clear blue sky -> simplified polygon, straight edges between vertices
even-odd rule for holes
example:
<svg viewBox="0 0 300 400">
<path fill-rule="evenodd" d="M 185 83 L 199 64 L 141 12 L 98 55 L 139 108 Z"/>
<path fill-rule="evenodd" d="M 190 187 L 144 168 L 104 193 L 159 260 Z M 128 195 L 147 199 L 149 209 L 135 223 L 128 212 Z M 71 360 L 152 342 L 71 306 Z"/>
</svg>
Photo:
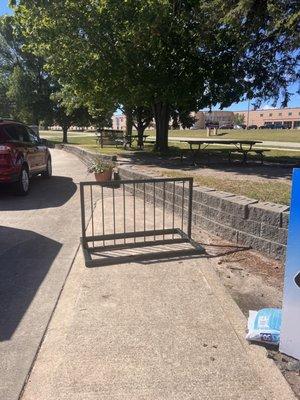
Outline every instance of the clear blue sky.
<svg viewBox="0 0 300 400">
<path fill-rule="evenodd" d="M 248 106 L 248 102 L 244 102 L 236 103 L 227 108 L 225 109 L 227 110 L 233 110 L 237 111 L 246 110 Z M 0 0 L 0 15 L 7 13 L 11 13 L 11 11 L 7 4 L 8 4 L 8 0 Z M 291 99 L 291 100 L 288 105 L 288 107 L 300 107 L 300 95 L 298 94 L 294 94 Z M 290 93 L 294 93 L 299 89 L 298 85 L 294 84 L 290 89 Z M 266 108 L 271 105 L 272 101 L 268 102 L 270 103 L 266 103 L 262 106 Z"/>
<path fill-rule="evenodd" d="M 6 0 L 0 0 L 0 15 L 6 14 L 7 13 L 11 13 L 11 9 L 8 6 L 8 1 Z"/>
</svg>

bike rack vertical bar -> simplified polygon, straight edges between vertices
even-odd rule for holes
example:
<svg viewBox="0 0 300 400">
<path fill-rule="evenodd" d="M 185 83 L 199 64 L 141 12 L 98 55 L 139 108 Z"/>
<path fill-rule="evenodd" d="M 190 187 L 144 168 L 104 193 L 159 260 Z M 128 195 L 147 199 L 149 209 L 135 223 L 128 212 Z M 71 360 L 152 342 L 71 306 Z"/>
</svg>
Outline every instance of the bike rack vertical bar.
<svg viewBox="0 0 300 400">
<path fill-rule="evenodd" d="M 188 220 L 187 233 L 189 238 L 191 238 L 192 232 L 192 211 L 193 193 L 193 178 L 190 178 L 189 181 L 189 191 L 188 210 Z"/>
<path fill-rule="evenodd" d="M 104 212 L 104 200 L 103 189 L 103 185 L 101 185 L 101 194 L 102 210 L 102 230 L 104 236 L 105 234 L 105 229 Z M 103 246 L 105 246 L 105 240 L 103 240 Z"/>
<path fill-rule="evenodd" d="M 125 184 L 123 184 L 123 208 L 124 224 L 124 235 L 126 232 L 126 212 L 125 197 Z M 124 244 L 126 244 L 126 239 L 124 236 Z"/>
<path fill-rule="evenodd" d="M 116 226 L 115 205 L 115 189 L 113 185 L 112 189 L 113 193 L 113 222 L 114 236 L 116 233 Z M 116 239 L 114 239 L 114 244 L 116 244 Z"/>
<path fill-rule="evenodd" d="M 84 186 L 81 182 L 80 185 L 80 193 L 81 211 L 81 223 L 82 235 L 83 245 L 86 249 L 86 231 L 85 212 L 85 207 L 84 190 Z"/>
<path fill-rule="evenodd" d="M 185 181 L 182 181 L 182 209 L 181 224 L 181 229 L 183 232 L 184 225 L 183 227 L 184 215 L 184 197 Z"/>
<path fill-rule="evenodd" d="M 173 208 L 172 211 L 172 228 L 174 231 L 175 224 L 175 181 L 173 181 L 173 196 L 172 203 L 173 201 L 172 208 Z M 172 234 L 172 239 L 174 239 L 174 232 Z"/>
<path fill-rule="evenodd" d="M 134 230 L 134 234 L 136 231 L 136 198 L 135 187 L 135 183 L 133 183 L 133 212 L 134 216 L 133 214 Z M 136 237 L 134 237 L 134 242 L 136 242 Z"/>
<path fill-rule="evenodd" d="M 163 230 L 165 230 L 165 186 L 166 186 L 164 181 L 163 184 Z M 163 234 L 163 239 L 165 239 L 165 234 Z"/>
<path fill-rule="evenodd" d="M 146 195 L 145 182 L 143 185 L 143 190 L 144 194 L 143 198 L 144 208 L 144 233 L 146 230 Z M 144 236 L 144 243 L 146 240 L 146 236 Z"/>
<path fill-rule="evenodd" d="M 95 236 L 94 233 L 94 213 L 93 200 L 93 196 L 92 185 L 90 185 L 90 194 L 91 210 L 91 216 L 92 230 L 92 234 L 93 238 Z M 93 247 L 95 247 L 94 244 L 94 239 L 92 243 L 93 245 Z"/>
<path fill-rule="evenodd" d="M 155 187 L 156 189 L 155 182 L 154 180 L 153 185 L 153 191 L 154 207 L 153 206 L 154 214 L 154 218 L 153 223 L 154 227 L 153 231 L 154 229 L 154 240 L 156 240 L 156 234 L 155 236 L 156 226 L 156 207 L 155 209 L 156 205 L 156 192 Z"/>
</svg>

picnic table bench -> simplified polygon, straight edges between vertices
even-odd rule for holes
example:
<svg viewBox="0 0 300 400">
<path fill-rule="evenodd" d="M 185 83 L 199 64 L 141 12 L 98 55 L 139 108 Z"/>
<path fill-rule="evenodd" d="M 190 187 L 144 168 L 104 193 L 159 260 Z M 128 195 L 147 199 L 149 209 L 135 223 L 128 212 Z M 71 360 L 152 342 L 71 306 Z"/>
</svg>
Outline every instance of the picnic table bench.
<svg viewBox="0 0 300 400">
<path fill-rule="evenodd" d="M 96 135 L 96 140 L 100 145 L 102 149 L 104 145 L 115 145 L 117 148 L 120 144 L 121 145 L 125 148 L 127 147 L 131 147 L 133 141 L 136 140 L 138 141 L 138 135 L 126 135 L 126 134 L 123 130 L 107 129 L 101 129 L 95 133 Z M 140 149 L 143 147 L 146 139 L 149 135 L 143 135 L 143 143 L 139 145 Z"/>
<path fill-rule="evenodd" d="M 96 135 L 96 140 L 101 147 L 102 148 L 106 145 L 115 145 L 116 147 L 119 145 L 126 147 L 131 144 L 130 138 L 126 136 L 125 132 L 123 130 L 107 129 L 101 129 L 95 133 Z"/>
<path fill-rule="evenodd" d="M 253 153 L 259 155 L 262 165 L 264 160 L 264 152 L 268 151 L 270 150 L 266 150 L 253 148 L 254 145 L 258 143 L 262 143 L 261 141 L 257 141 L 237 139 L 206 139 L 181 140 L 180 142 L 187 143 L 189 147 L 192 154 L 192 161 L 194 166 L 196 164 L 195 160 L 198 155 L 205 149 L 210 145 L 214 144 L 217 145 L 224 145 L 228 146 L 233 145 L 233 148 L 222 149 L 227 151 L 229 161 L 231 161 L 231 157 L 232 153 L 239 153 L 243 155 L 242 163 L 247 163 L 248 159 L 248 154 Z M 181 154 L 181 159 L 183 162 L 183 151 Z"/>
</svg>

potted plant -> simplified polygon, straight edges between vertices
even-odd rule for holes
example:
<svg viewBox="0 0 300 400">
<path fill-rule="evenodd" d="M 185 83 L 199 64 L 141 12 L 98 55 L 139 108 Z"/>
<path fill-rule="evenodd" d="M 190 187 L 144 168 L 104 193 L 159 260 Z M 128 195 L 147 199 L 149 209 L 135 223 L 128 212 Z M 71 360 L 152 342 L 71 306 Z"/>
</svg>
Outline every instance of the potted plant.
<svg viewBox="0 0 300 400">
<path fill-rule="evenodd" d="M 90 173 L 94 173 L 95 179 L 97 181 L 101 182 L 110 181 L 112 177 L 112 173 L 114 166 L 115 165 L 111 162 L 105 162 L 98 160 L 100 161 L 95 162 L 90 166 L 88 170 Z"/>
</svg>

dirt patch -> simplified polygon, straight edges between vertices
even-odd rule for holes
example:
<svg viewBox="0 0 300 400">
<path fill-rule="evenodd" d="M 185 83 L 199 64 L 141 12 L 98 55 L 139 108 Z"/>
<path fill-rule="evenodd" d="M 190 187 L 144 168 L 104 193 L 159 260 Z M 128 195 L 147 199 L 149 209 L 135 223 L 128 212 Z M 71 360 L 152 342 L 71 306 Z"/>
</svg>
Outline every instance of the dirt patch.
<svg viewBox="0 0 300 400">
<path fill-rule="evenodd" d="M 216 270 L 222 282 L 245 316 L 248 318 L 249 310 L 257 310 L 267 307 L 277 307 L 281 308 L 282 302 L 284 267 L 282 263 L 265 257 L 257 252 L 233 245 L 214 236 L 204 231 L 197 231 L 193 236 L 198 242 L 204 245 L 209 255 L 217 258 Z M 300 361 L 294 359 L 279 352 L 278 348 L 272 347 L 267 348 L 269 358 L 272 358 L 290 385 L 298 399 L 300 399 Z"/>
</svg>

